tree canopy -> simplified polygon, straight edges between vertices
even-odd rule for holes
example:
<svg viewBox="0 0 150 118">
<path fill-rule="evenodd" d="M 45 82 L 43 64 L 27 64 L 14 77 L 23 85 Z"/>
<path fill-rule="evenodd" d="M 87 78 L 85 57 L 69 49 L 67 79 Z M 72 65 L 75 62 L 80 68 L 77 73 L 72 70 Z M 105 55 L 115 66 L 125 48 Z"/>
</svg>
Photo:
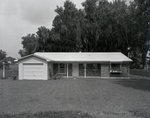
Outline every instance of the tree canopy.
<svg viewBox="0 0 150 118">
<path fill-rule="evenodd" d="M 2 60 L 7 57 L 5 56 L 7 55 L 5 51 L 1 50 L 0 51 L 0 60 Z"/>
<path fill-rule="evenodd" d="M 126 1 L 122 0 L 116 0 L 112 2 L 108 2 L 107 0 L 87 0 L 82 3 L 83 9 L 77 9 L 75 4 L 69 0 L 65 0 L 63 8 L 62 6 L 56 8 L 55 11 L 57 14 L 53 21 L 53 28 L 49 29 L 43 26 L 39 27 L 36 34 L 30 34 L 26 36 L 22 37 L 23 50 L 18 51 L 22 57 L 23 56 L 34 53 L 39 51 L 50 52 L 80 52 L 78 51 L 87 52 L 116 52 L 118 51 L 130 56 L 135 62 L 139 62 L 144 64 L 144 59 L 142 55 L 146 53 L 144 51 L 146 42 L 150 40 L 148 31 L 150 32 L 148 25 L 148 20 L 150 23 L 149 12 L 149 1 L 145 0 L 135 0 L 128 5 L 127 6 Z"/>
</svg>

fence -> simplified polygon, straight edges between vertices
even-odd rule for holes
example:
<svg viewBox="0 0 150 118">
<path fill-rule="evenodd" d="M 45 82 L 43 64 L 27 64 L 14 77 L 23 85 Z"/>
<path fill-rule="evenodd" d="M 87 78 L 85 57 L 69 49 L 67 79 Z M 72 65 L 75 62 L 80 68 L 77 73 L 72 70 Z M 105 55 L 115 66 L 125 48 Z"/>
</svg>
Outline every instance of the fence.
<svg viewBox="0 0 150 118">
<path fill-rule="evenodd" d="M 130 72 L 130 74 L 137 75 L 141 76 L 150 77 L 150 70 L 138 69 L 131 69 Z"/>
</svg>

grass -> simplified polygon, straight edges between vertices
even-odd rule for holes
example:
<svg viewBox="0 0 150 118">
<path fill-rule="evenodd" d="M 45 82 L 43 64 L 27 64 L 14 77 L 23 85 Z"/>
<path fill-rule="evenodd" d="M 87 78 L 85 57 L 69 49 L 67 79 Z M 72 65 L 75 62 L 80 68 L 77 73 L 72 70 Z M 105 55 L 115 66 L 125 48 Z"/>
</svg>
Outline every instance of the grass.
<svg viewBox="0 0 150 118">
<path fill-rule="evenodd" d="M 150 101 L 150 80 L 136 78 L 126 79 L 76 79 L 77 80 L 71 79 L 54 80 L 46 81 L 25 81 L 27 80 L 21 81 L 12 81 L 12 72 L 17 73 L 17 66 L 15 65 L 10 66 L 10 70 L 6 70 L 6 75 L 7 79 L 1 79 L 0 82 L 0 118 L 21 118 L 19 117 L 28 118 L 78 118 L 128 118 L 150 118 L 150 105 L 149 107 Z M 2 77 L 2 71 L 0 71 L 0 78 Z"/>
<path fill-rule="evenodd" d="M 132 79 L 128 80 L 124 79 L 125 80 L 119 80 L 112 82 L 114 83 L 122 85 L 122 86 L 132 88 L 138 90 L 146 91 L 150 92 L 150 80 L 140 79 L 136 80 L 138 79 Z"/>
<path fill-rule="evenodd" d="M 94 117 L 86 113 L 81 113 L 80 111 L 76 112 L 72 111 L 58 111 L 60 112 L 56 111 L 51 111 L 47 112 L 39 112 L 34 114 L 30 113 L 24 113 L 11 115 L 5 114 L 7 115 L 3 114 L 5 115 L 0 115 L 1 118 L 94 118 Z"/>
<path fill-rule="evenodd" d="M 106 79 L 75 79 L 77 80 L 69 79 L 56 80 L 42 81 L 25 81 L 27 80 L 19 81 L 13 81 L 9 79 L 0 80 L 0 117 L 9 118 L 17 118 L 21 117 L 28 118 L 26 117 L 37 118 L 47 117 L 58 118 L 71 118 L 69 117 L 76 118 L 95 118 L 93 117 L 102 118 L 135 118 L 139 117 L 144 118 L 150 118 L 150 105 L 149 107 L 150 101 L 150 96 L 149 92 L 150 84 L 150 80 L 144 80 L 133 78 L 132 79 L 122 80 L 116 79 L 113 80 L 109 79 L 105 80 Z"/>
</svg>

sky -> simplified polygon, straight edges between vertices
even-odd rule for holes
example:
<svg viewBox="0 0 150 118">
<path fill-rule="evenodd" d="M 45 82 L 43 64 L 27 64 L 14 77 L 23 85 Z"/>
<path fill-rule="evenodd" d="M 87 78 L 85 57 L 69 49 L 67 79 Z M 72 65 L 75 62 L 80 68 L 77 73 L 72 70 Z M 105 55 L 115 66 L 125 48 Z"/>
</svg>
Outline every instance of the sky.
<svg viewBox="0 0 150 118">
<path fill-rule="evenodd" d="M 66 0 L 0 0 L 0 50 L 2 50 L 6 52 L 7 54 L 7 56 L 11 56 L 15 58 L 20 58 L 20 56 L 18 53 L 20 49 L 23 49 L 23 47 L 21 43 L 22 42 L 22 38 L 20 37 L 27 36 L 28 33 L 29 34 L 36 33 L 36 32 L 40 26 L 44 26 L 47 28 L 51 29 L 53 20 L 57 14 L 56 14 L 54 10 L 55 10 L 57 6 L 63 6 L 63 5 Z M 71 0 L 76 6 L 79 10 L 83 6 L 80 4 L 86 0 Z M 112 0 L 108 0 L 110 1 Z"/>
</svg>

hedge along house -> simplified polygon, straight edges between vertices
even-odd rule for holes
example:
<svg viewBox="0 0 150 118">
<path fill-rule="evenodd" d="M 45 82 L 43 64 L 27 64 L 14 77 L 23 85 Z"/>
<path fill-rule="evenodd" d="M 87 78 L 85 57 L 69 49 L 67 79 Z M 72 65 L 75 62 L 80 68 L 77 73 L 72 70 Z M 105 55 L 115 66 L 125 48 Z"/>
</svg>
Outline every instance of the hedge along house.
<svg viewBox="0 0 150 118">
<path fill-rule="evenodd" d="M 112 78 L 116 77 L 123 78 L 129 78 L 130 69 L 129 67 L 132 60 L 127 57 L 123 54 L 119 52 L 89 52 L 91 53 L 85 52 L 57 52 L 53 53 L 47 52 L 49 53 L 41 52 L 37 52 L 37 53 L 30 55 L 29 55 L 18 60 L 19 70 L 19 80 L 46 80 L 50 79 L 56 75 L 58 74 L 63 76 L 61 77 L 75 78 L 73 77 L 80 78 Z"/>
</svg>

